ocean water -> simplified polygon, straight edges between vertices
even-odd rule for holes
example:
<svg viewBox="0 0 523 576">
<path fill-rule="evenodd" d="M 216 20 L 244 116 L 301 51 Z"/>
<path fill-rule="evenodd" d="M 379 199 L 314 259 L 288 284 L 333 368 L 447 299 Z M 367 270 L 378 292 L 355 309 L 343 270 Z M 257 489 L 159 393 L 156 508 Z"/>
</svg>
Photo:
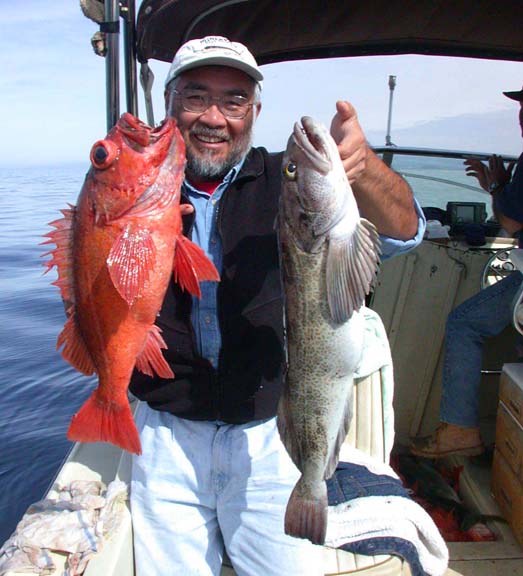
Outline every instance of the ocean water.
<svg viewBox="0 0 523 576">
<path fill-rule="evenodd" d="M 50 283 L 57 278 L 54 270 L 45 275 L 42 256 L 50 248 L 39 245 L 45 233 L 52 229 L 46 223 L 61 217 L 59 210 L 76 201 L 84 179 L 86 166 L 72 166 L 0 168 L 0 445 L 0 545 L 6 540 L 29 505 L 43 496 L 72 445 L 65 437 L 69 420 L 93 389 L 95 381 L 80 374 L 67 364 L 56 350 L 56 339 L 64 323 L 64 313 L 58 289 Z"/>
<path fill-rule="evenodd" d="M 462 159 L 403 156 L 399 156 L 394 159 L 392 167 L 406 178 L 409 183 L 417 199 L 422 207 L 435 207 L 445 210 L 449 201 L 472 202 L 481 202 L 485 204 L 487 218 L 492 216 L 490 195 L 480 188 L 476 178 L 467 176 Z"/>
<path fill-rule="evenodd" d="M 59 210 L 76 201 L 85 176 L 86 164 L 50 167 L 0 168 L 0 493 L 0 545 L 6 540 L 29 505 L 43 497 L 72 446 L 66 438 L 66 432 L 70 419 L 95 386 L 96 378 L 86 378 L 67 364 L 56 350 L 56 339 L 63 326 L 65 316 L 58 289 L 50 284 L 56 277 L 54 270 L 43 276 L 42 255 L 50 248 L 40 245 L 45 233 L 51 230 L 47 223 L 61 217 Z M 488 204 L 488 196 L 472 189 L 460 189 L 437 181 L 408 177 L 422 206 L 436 206 L 444 209 L 448 200 L 484 201 Z M 476 183 L 465 176 L 462 161 L 433 160 L 406 158 L 395 168 L 410 174 L 431 175 L 440 179 L 458 180 L 469 187 Z"/>
</svg>

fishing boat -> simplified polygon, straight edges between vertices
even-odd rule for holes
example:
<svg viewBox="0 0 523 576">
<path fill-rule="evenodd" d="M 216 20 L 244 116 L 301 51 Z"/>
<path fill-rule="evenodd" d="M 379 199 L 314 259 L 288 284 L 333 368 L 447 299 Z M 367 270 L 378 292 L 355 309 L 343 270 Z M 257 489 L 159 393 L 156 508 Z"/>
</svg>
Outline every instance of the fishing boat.
<svg viewBox="0 0 523 576">
<path fill-rule="evenodd" d="M 134 0 L 105 0 L 105 11 L 98 38 L 106 52 L 107 126 L 112 128 L 120 114 L 120 75 L 124 78 L 126 110 L 138 116 L 138 65 L 146 106 L 146 119 L 152 126 L 155 122 L 151 91 L 151 61 L 170 62 L 178 47 L 189 39 L 219 34 L 247 44 L 261 65 L 286 61 L 369 55 L 418 54 L 523 61 L 520 1 L 508 0 L 497 4 L 482 0 L 476 2 L 376 0 L 372 2 L 291 0 L 142 0 L 137 13 Z M 487 159 L 496 149 L 485 153 L 397 147 L 389 142 L 375 151 L 410 182 L 416 195 L 421 184 L 432 192 L 421 201 L 428 219 L 438 223 L 418 249 L 382 265 L 377 285 L 367 305 L 380 316 L 388 337 L 394 368 L 394 427 L 392 435 L 384 424 L 384 413 L 393 406 L 391 398 L 383 399 L 383 377 L 379 372 L 357 383 L 355 419 L 346 442 L 386 463 L 391 451 L 400 450 L 415 436 L 430 432 L 437 424 L 445 319 L 455 306 L 479 290 L 512 272 L 519 261 L 510 255 L 517 244 L 505 235 L 489 213 L 489 199 L 480 189 L 453 178 L 465 158 Z M 493 497 L 493 462 L 451 457 L 447 465 L 461 468 L 460 497 L 481 514 L 505 516 L 510 522 L 494 521 L 487 523 L 496 539 L 489 542 L 449 542 L 450 563 L 447 575 L 484 576 L 495 574 L 523 575 L 523 533 L 522 478 L 515 489 L 502 483 L 499 494 Z M 519 384 L 520 366 L 514 343 L 515 329 L 509 328 L 491 342 L 485 354 L 482 388 L 482 435 L 489 447 L 499 446 L 500 380 Z M 130 455 L 109 444 L 76 444 L 54 481 L 64 483 L 73 479 L 120 480 L 130 482 Z M 85 576 L 133 576 L 132 519 L 128 509 L 119 528 L 87 565 Z M 326 549 L 325 574 L 409 575 L 409 566 L 395 555 L 369 557 Z M 426 168 L 435 159 L 448 162 L 448 176 L 430 175 Z M 523 450 L 523 434 L 516 426 L 512 448 L 519 456 Z M 484 233 L 481 245 L 466 235 L 468 223 Z M 225 560 L 222 576 L 233 576 L 233 567 Z M 65 559 L 57 555 L 57 575 Z"/>
</svg>

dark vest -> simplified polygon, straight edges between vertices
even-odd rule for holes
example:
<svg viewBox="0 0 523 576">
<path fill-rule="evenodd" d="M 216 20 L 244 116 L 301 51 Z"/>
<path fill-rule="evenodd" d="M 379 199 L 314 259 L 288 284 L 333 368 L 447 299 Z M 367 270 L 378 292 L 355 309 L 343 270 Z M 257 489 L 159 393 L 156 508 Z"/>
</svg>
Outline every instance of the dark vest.
<svg viewBox="0 0 523 576">
<path fill-rule="evenodd" d="M 168 348 L 163 352 L 175 375 L 174 379 L 151 378 L 135 370 L 130 385 L 131 392 L 154 409 L 169 412 L 183 418 L 198 420 L 220 420 L 231 423 L 242 423 L 269 418 L 276 414 L 285 363 L 283 339 L 283 304 L 275 223 L 280 195 L 282 154 L 269 154 L 263 147 L 250 151 L 238 176 L 225 192 L 220 201 L 218 223 L 223 249 L 223 266 L 218 291 L 218 312 L 222 343 L 217 369 L 213 368 L 209 361 L 198 354 L 191 322 L 191 297 L 171 281 L 157 322 Z M 194 216 L 184 218 L 184 233 L 189 235 Z"/>
</svg>

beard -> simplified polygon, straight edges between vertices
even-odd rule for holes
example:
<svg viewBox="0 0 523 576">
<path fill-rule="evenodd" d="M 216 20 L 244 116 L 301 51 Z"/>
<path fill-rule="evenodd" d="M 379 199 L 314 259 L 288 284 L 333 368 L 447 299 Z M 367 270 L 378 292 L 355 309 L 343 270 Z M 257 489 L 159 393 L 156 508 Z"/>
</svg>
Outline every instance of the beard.
<svg viewBox="0 0 523 576">
<path fill-rule="evenodd" d="M 186 153 L 186 172 L 197 179 L 204 181 L 213 181 L 222 180 L 225 176 L 247 153 L 251 147 L 252 143 L 252 122 L 245 126 L 245 131 L 234 140 L 227 157 L 220 159 L 215 157 L 215 153 L 211 150 L 197 151 L 190 145 L 187 146 Z M 230 142 L 231 138 L 227 131 L 222 129 L 215 129 L 200 125 L 191 129 L 191 133 L 199 136 L 220 138 Z"/>
</svg>

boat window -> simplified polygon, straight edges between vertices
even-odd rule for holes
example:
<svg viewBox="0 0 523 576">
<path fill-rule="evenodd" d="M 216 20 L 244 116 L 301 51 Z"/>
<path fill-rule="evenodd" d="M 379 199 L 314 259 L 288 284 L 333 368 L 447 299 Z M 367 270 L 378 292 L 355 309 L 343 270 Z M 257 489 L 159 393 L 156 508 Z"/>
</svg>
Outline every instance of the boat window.
<svg viewBox="0 0 523 576">
<path fill-rule="evenodd" d="M 394 170 L 402 175 L 409 183 L 415 196 L 422 207 L 433 207 L 447 210 L 447 202 L 484 203 L 488 219 L 492 217 L 492 209 L 489 195 L 479 187 L 476 179 L 466 175 L 463 158 L 450 158 L 394 154 L 391 166 Z"/>
</svg>

